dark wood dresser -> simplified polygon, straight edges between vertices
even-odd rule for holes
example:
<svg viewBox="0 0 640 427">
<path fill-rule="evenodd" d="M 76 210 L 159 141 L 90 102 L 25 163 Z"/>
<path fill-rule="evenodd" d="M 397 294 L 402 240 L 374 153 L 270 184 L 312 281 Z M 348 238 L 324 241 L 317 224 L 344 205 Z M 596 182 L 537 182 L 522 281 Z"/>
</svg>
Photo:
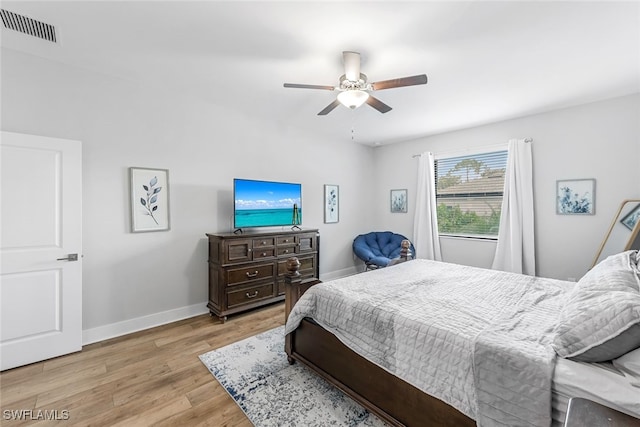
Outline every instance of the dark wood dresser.
<svg viewBox="0 0 640 427">
<path fill-rule="evenodd" d="M 228 315 L 245 311 L 284 299 L 285 292 L 284 277 L 286 271 L 286 260 L 293 256 L 297 257 L 301 264 L 299 271 L 303 278 L 319 277 L 319 234 L 317 229 L 304 229 L 297 231 L 256 232 L 239 234 L 230 233 L 207 234 L 209 246 L 209 300 L 207 305 L 211 314 L 218 317 L 224 322 Z"/>
</svg>

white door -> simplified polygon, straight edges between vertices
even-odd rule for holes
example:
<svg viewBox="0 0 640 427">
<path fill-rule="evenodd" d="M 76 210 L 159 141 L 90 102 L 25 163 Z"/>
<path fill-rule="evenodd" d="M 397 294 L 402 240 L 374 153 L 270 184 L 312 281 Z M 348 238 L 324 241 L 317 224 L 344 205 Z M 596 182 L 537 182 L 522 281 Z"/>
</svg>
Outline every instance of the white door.
<svg viewBox="0 0 640 427">
<path fill-rule="evenodd" d="M 82 346 L 82 312 L 81 179 L 81 142 L 75 141 L 5 132 L 1 132 L 0 171 L 1 184 L 0 275 L 0 371 L 80 350 Z"/>
</svg>

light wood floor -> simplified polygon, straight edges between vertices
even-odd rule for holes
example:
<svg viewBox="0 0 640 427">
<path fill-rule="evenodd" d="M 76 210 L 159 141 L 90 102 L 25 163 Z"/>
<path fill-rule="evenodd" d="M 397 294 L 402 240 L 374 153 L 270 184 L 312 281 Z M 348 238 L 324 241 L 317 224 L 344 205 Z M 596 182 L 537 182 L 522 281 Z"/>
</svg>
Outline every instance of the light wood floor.
<svg viewBox="0 0 640 427">
<path fill-rule="evenodd" d="M 253 426 L 233 400 L 199 360 L 199 355 L 284 324 L 284 303 L 278 303 L 248 313 L 232 316 L 223 324 L 216 318 L 204 315 L 86 346 L 80 352 L 10 370 L 0 373 L 0 422 L 1 426 L 46 425 L 67 426 L 235 426 L 248 427 Z M 38 410 L 56 410 L 61 417 L 68 410 L 69 420 L 56 422 L 7 420 L 7 410 L 33 410 L 34 417 Z"/>
</svg>

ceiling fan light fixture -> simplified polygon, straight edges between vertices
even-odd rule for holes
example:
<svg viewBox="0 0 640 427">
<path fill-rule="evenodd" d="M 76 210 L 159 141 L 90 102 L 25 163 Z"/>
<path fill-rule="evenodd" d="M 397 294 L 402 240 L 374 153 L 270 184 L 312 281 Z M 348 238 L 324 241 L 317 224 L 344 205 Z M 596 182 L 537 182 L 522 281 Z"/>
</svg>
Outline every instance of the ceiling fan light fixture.
<svg viewBox="0 0 640 427">
<path fill-rule="evenodd" d="M 345 106 L 351 109 L 355 109 L 359 107 L 366 102 L 369 97 L 369 95 L 366 91 L 353 89 L 355 90 L 347 90 L 340 93 L 337 97 L 338 101 Z"/>
<path fill-rule="evenodd" d="M 284 87 L 291 88 L 319 89 L 339 92 L 336 98 L 331 103 L 318 113 L 319 116 L 325 116 L 341 104 L 351 109 L 355 109 L 366 103 L 374 109 L 383 114 L 392 110 L 392 108 L 373 96 L 370 96 L 368 92 L 407 86 L 421 85 L 427 83 L 427 78 L 426 74 L 417 75 L 380 81 L 369 83 L 366 75 L 360 72 L 360 53 L 351 51 L 344 51 L 343 54 L 345 73 L 339 79 L 339 85 L 335 86 L 303 84 L 284 83 Z"/>
</svg>

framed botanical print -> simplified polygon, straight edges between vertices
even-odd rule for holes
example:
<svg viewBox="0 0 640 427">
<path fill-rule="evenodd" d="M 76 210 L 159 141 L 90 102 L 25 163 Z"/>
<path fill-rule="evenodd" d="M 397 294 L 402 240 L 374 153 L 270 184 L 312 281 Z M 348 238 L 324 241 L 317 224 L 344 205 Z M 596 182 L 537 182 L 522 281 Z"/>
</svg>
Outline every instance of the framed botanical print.
<svg viewBox="0 0 640 427">
<path fill-rule="evenodd" d="M 149 168 L 129 167 L 131 203 L 131 232 L 141 232 L 166 231 L 170 229 L 169 190 L 169 171 L 166 169 L 153 169 Z"/>
<path fill-rule="evenodd" d="M 339 185 L 324 185 L 324 223 L 339 223 Z"/>
</svg>

